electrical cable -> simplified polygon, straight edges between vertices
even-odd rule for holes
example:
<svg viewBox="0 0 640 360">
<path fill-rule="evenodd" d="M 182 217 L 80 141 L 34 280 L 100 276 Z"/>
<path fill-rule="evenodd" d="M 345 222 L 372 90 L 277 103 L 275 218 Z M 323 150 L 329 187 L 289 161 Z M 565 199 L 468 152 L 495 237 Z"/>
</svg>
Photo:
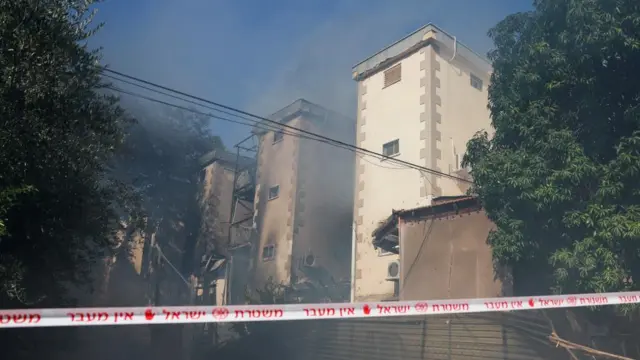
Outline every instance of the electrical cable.
<svg viewBox="0 0 640 360">
<path fill-rule="evenodd" d="M 271 127 L 265 124 L 255 125 L 252 123 L 248 123 L 219 116 L 209 113 L 202 112 L 194 109 L 150 97 L 137 93 L 125 90 L 112 86 L 106 86 L 106 88 L 114 91 L 134 97 L 143 99 L 152 102 L 179 109 L 200 115 L 210 117 L 214 119 L 238 124 L 248 126 L 266 131 L 280 131 L 285 135 L 326 143 L 323 140 L 310 137 Z M 340 148 L 358 153 L 358 151 L 353 149 L 340 146 L 339 145 L 329 144 Z M 176 97 L 177 99 L 182 100 L 180 97 Z M 201 105 L 194 102 L 191 102 L 197 105 Z"/>
<path fill-rule="evenodd" d="M 312 140 L 338 147 L 358 154 L 360 153 L 358 150 L 334 144 L 327 143 L 321 139 L 314 138 L 272 127 L 266 124 L 255 124 L 254 126 L 253 120 L 245 119 L 253 123 L 248 123 L 219 116 L 209 113 L 202 112 L 194 109 L 157 99 L 137 93 L 125 90 L 112 86 L 107 86 L 106 88 L 120 93 L 139 98 L 152 102 L 179 109 L 193 113 L 213 118 L 219 120 L 238 124 L 248 126 L 266 131 L 280 131 L 285 135 L 291 136 L 304 139 Z M 186 100 L 187 101 L 201 106 L 203 105 Z M 184 100 L 178 97 L 167 95 L 176 98 L 180 100 Z M 372 156 L 372 155 L 365 154 L 365 155 Z"/>
<path fill-rule="evenodd" d="M 236 114 L 209 106 L 171 94 L 139 84 L 112 76 L 103 74 L 105 77 L 147 90 L 153 92 L 182 101 L 236 117 L 252 122 L 250 123 L 245 123 L 221 117 L 215 115 L 198 112 L 196 110 L 183 107 L 178 105 L 165 102 L 139 94 L 125 91 L 119 88 L 115 88 L 111 86 L 106 86 L 112 90 L 132 96 L 144 99 L 149 101 L 158 102 L 166 106 L 176 107 L 188 111 L 194 112 L 220 120 L 256 128 L 266 131 L 279 131 L 286 135 L 306 139 L 313 140 L 358 153 L 356 150 L 333 144 L 328 143 L 320 139 L 313 138 L 299 134 L 292 133 L 284 130 L 281 128 L 266 124 L 260 124 L 254 120 L 249 119 L 240 115 Z M 401 168 L 407 168 L 406 166 Z"/>
<path fill-rule="evenodd" d="M 130 92 L 118 88 L 108 87 L 112 90 L 132 96 L 155 102 L 160 103 L 166 106 L 176 107 L 184 110 L 193 112 L 216 119 L 253 127 L 266 131 L 279 131 L 286 135 L 306 139 L 313 140 L 338 147 L 344 149 L 352 151 L 364 161 L 374 166 L 391 170 L 412 170 L 412 168 L 406 166 L 392 167 L 385 166 L 378 164 L 366 159 L 364 155 L 372 156 L 367 154 L 363 154 L 355 149 L 348 148 L 338 145 L 325 142 L 320 139 L 312 138 L 299 134 L 292 133 L 285 130 L 273 127 L 266 124 L 259 124 L 254 121 L 245 117 L 212 107 L 165 92 L 142 85 L 131 81 L 125 80 L 109 75 L 103 74 L 105 77 L 153 92 L 182 101 L 233 116 L 252 122 L 252 125 L 235 120 L 224 118 L 211 114 L 203 113 L 196 110 L 173 104 L 139 94 Z M 433 185 L 425 175 L 424 171 L 417 170 L 422 178 L 426 181 L 433 187 Z M 384 159 L 377 158 L 379 161 Z"/>
<path fill-rule="evenodd" d="M 166 106 L 177 108 L 194 113 L 210 117 L 215 119 L 252 127 L 266 131 L 279 131 L 285 135 L 316 141 L 354 152 L 362 160 L 374 166 L 391 170 L 401 170 L 414 169 L 403 165 L 396 167 L 389 167 L 378 164 L 366 159 L 364 155 L 371 156 L 356 149 L 346 147 L 336 144 L 326 142 L 321 139 L 308 137 L 300 134 L 296 134 L 267 124 L 261 124 L 245 117 L 212 107 L 187 99 L 155 89 L 130 81 L 117 78 L 113 76 L 103 74 L 105 77 L 169 97 L 195 105 L 200 106 L 249 121 L 252 123 L 247 123 L 222 117 L 207 113 L 201 112 L 196 110 L 149 97 L 144 95 L 123 90 L 112 86 L 108 86 L 109 89 L 135 97 L 162 104 Z M 424 171 L 418 169 L 419 175 L 433 187 L 433 185 L 425 175 Z M 383 160 L 385 158 L 377 157 L 378 160 Z"/>
<path fill-rule="evenodd" d="M 273 124 L 281 128 L 285 128 L 326 141 L 330 144 L 350 148 L 375 157 L 386 159 L 395 163 L 400 164 L 436 175 L 468 183 L 472 183 L 472 181 L 432 169 L 378 153 L 370 150 L 346 143 L 342 141 L 334 139 L 302 129 L 282 123 L 225 105 L 158 84 L 116 71 L 106 68 L 101 68 L 102 72 L 106 72 L 117 75 L 121 77 L 177 94 L 212 105 L 217 107 L 260 120 L 255 123 L 260 123 L 264 122 L 269 124 Z"/>
</svg>

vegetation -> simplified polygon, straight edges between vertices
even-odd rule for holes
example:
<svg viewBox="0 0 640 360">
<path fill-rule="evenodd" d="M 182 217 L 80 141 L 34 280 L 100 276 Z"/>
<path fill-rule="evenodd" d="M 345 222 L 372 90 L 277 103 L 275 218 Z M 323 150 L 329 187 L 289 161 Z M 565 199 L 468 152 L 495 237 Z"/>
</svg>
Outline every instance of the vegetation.
<svg viewBox="0 0 640 360">
<path fill-rule="evenodd" d="M 640 273 L 640 89 L 636 78 L 640 73 L 640 8 L 637 1 L 567 1 L 539 0 L 532 11 L 508 16 L 489 32 L 496 46 L 489 56 L 494 63 L 489 99 L 495 136 L 480 132 L 469 142 L 464 164 L 471 167 L 475 183 L 473 191 L 479 195 L 489 216 L 498 226 L 489 238 L 497 262 L 528 271 L 535 279 L 521 291 L 590 292 L 637 290 Z"/>
<path fill-rule="evenodd" d="M 2 0 L 0 4 L 0 149 L 0 232 L 0 282 L 4 290 L 0 295 L 0 303 L 4 308 L 37 303 L 41 306 L 62 305 L 66 302 L 70 285 L 88 284 L 92 264 L 109 249 L 113 242 L 117 219 L 134 214 L 134 204 L 126 186 L 109 176 L 106 164 L 123 142 L 126 128 L 131 122 L 117 104 L 117 99 L 102 92 L 103 84 L 98 66 L 99 52 L 87 49 L 85 41 L 94 33 L 87 1 L 64 1 Z"/>
<path fill-rule="evenodd" d="M 129 230 L 156 228 L 172 229 L 181 224 L 188 234 L 197 223 L 191 201 L 195 199 L 195 182 L 191 181 L 197 173 L 197 159 L 206 152 L 222 146 L 220 139 L 209 134 L 208 119 L 173 109 L 159 109 L 155 112 L 132 102 L 126 102 L 127 112 L 103 79 L 100 65 L 100 50 L 90 50 L 86 42 L 100 26 L 91 23 L 93 0 L 0 0 L 0 160 L 0 308 L 73 306 L 78 300 L 91 294 L 99 261 L 121 247 L 122 224 Z M 73 340 L 74 329 L 60 329 L 53 334 L 44 328 L 6 334 L 0 343 L 6 355 L 20 358 L 48 356 Z M 192 264 L 185 260 L 182 266 L 186 269 Z"/>
</svg>

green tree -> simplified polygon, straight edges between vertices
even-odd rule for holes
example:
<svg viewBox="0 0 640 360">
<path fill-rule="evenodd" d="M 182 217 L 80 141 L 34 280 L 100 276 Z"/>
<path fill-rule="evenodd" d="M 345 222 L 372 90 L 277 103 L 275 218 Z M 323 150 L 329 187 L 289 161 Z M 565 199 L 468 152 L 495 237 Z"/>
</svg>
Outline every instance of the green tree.
<svg viewBox="0 0 640 360">
<path fill-rule="evenodd" d="M 512 265 L 516 274 L 529 274 L 527 288 L 521 291 L 592 292 L 619 291 L 637 289 L 640 276 L 640 103 L 640 86 L 636 78 L 640 75 L 640 2 L 633 0 L 604 0 L 582 1 L 538 0 L 532 11 L 509 15 L 488 33 L 495 43 L 495 50 L 489 54 L 494 66 L 489 93 L 489 102 L 495 134 L 479 133 L 469 142 L 463 165 L 470 165 L 475 184 L 473 191 L 479 195 L 489 216 L 498 226 L 488 239 L 498 264 Z"/>
<path fill-rule="evenodd" d="M 91 284 L 92 265 L 108 251 L 114 243 L 117 219 L 130 216 L 132 209 L 127 186 L 112 177 L 106 165 L 123 141 L 126 127 L 131 123 L 117 103 L 117 98 L 105 94 L 99 66 L 100 52 L 88 49 L 86 41 L 98 27 L 92 25 L 91 0 L 0 0 L 0 143 L 0 271 L 0 307 L 13 307 L 29 305 L 58 306 L 68 303 L 70 289 Z"/>
</svg>

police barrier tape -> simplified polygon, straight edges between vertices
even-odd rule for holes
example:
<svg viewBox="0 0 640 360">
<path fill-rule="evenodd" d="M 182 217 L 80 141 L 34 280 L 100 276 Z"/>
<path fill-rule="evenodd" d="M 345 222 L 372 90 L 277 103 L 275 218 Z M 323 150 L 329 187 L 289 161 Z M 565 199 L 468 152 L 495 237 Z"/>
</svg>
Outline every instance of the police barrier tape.
<svg viewBox="0 0 640 360">
<path fill-rule="evenodd" d="M 122 307 L 118 308 L 72 308 L 17 310 L 0 310 L 0 328 L 121 325 L 152 324 L 177 324 L 215 322 L 219 323 L 232 322 L 273 321 L 315 319 L 337 319 L 404 316 L 415 316 L 491 312 L 503 312 L 523 310 L 583 307 L 640 303 L 640 292 L 622 292 L 618 293 L 583 294 L 524 297 L 509 297 L 477 299 L 353 303 L 295 304 L 269 305 L 217 306 Z"/>
</svg>

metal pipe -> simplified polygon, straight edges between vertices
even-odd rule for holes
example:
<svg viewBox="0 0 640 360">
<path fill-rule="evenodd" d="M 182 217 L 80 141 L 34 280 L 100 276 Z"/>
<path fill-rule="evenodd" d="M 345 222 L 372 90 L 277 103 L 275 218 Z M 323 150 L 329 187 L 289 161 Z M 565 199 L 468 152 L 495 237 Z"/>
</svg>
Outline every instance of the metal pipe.
<svg viewBox="0 0 640 360">
<path fill-rule="evenodd" d="M 350 302 L 353 303 L 355 302 L 355 296 L 356 290 L 355 292 L 356 269 L 356 245 L 357 241 L 356 230 L 356 222 L 353 222 L 352 227 L 352 247 L 351 252 L 352 250 L 351 259 L 351 279 L 350 288 L 351 286 Z"/>
<path fill-rule="evenodd" d="M 449 61 L 450 62 L 454 60 L 457 54 L 457 37 L 455 36 L 453 36 L 453 55 Z"/>
</svg>

